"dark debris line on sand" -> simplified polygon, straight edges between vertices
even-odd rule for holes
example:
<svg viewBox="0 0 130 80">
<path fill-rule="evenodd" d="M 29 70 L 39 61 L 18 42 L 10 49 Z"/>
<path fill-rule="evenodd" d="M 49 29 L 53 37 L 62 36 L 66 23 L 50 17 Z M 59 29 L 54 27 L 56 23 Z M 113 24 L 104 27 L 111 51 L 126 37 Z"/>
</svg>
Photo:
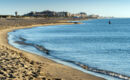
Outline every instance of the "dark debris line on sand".
<svg viewBox="0 0 130 80">
<path fill-rule="evenodd" d="M 44 47 L 40 45 L 31 43 L 27 43 L 23 41 L 15 41 L 15 43 L 23 45 L 32 46 L 36 48 L 38 50 L 47 54 L 48 56 L 50 51 Z"/>
</svg>

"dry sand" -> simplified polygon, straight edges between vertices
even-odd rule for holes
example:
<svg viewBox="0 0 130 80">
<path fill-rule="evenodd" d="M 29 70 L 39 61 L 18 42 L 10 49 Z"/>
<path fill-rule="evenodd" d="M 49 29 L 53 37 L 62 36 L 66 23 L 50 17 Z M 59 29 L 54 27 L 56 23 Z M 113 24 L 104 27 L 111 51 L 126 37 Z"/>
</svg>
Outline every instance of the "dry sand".
<svg viewBox="0 0 130 80">
<path fill-rule="evenodd" d="M 9 80 L 7 79 L 16 80 L 105 80 L 102 78 L 100 78 L 83 72 L 61 64 L 59 64 L 55 62 L 44 57 L 40 56 L 27 52 L 17 49 L 10 45 L 8 43 L 7 37 L 8 37 L 7 33 L 12 31 L 16 29 L 29 28 L 37 26 L 46 25 L 51 25 L 72 24 L 74 23 L 61 23 L 55 24 L 51 23 L 53 24 L 44 24 L 34 25 L 18 27 L 11 27 L 4 29 L 1 28 L 0 33 L 0 80 Z"/>
</svg>

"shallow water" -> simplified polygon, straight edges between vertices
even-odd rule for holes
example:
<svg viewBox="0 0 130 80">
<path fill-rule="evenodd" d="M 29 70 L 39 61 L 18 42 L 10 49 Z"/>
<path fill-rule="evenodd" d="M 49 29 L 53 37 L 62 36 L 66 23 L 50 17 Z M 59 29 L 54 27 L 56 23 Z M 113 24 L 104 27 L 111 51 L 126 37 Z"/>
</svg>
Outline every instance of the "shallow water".
<svg viewBox="0 0 130 80">
<path fill-rule="evenodd" d="M 108 24 L 109 19 L 97 19 L 99 20 L 95 20 L 81 21 L 85 24 L 65 25 L 50 26 L 44 27 L 37 27 L 28 29 L 24 29 L 16 30 L 12 32 L 9 33 L 9 43 L 14 46 L 21 49 L 27 50 L 32 52 L 36 52 L 36 54 L 42 55 L 46 55 L 46 54 L 42 52 L 37 50 L 35 47 L 27 45 L 21 45 L 14 42 L 16 41 L 21 41 L 20 37 L 26 39 L 25 43 L 28 43 L 40 45 L 51 51 L 50 52 L 49 55 L 55 58 L 65 60 L 78 62 L 94 68 L 99 69 L 110 71 L 128 76 L 129 78 L 130 76 L 130 28 L 130 19 L 111 19 L 112 24 Z"/>
</svg>

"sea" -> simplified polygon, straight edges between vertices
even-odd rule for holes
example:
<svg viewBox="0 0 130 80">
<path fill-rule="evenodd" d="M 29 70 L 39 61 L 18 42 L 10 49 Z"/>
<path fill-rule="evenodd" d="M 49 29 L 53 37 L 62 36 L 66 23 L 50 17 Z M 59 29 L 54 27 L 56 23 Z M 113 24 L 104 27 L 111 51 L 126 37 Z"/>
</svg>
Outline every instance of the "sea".
<svg viewBox="0 0 130 80">
<path fill-rule="evenodd" d="M 30 28 L 14 30 L 14 31 L 8 33 L 8 38 L 9 44 L 19 49 L 27 51 L 32 53 L 35 54 L 46 57 L 55 61 L 61 64 L 63 64 L 77 69 L 90 74 L 97 76 L 102 77 L 108 80 L 130 80 L 130 18 L 114 18 L 112 19 L 95 19 L 83 21 L 77 21 L 82 23 L 83 24 L 63 25 L 41 26 Z M 111 24 L 108 24 L 110 20 Z"/>
</svg>

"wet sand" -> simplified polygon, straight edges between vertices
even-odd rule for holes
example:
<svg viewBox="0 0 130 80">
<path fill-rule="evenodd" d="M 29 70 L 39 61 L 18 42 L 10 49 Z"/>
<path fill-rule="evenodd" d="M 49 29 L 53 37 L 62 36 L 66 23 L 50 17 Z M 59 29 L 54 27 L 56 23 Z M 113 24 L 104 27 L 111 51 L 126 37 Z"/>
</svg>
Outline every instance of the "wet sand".
<svg viewBox="0 0 130 80">
<path fill-rule="evenodd" d="M 14 46 L 9 45 L 8 42 L 7 37 L 8 37 L 7 33 L 17 29 L 28 28 L 39 26 L 56 25 L 73 24 L 75 23 L 71 23 L 62 22 L 58 23 L 54 23 L 44 24 L 40 24 L 24 26 L 19 26 L 21 25 L 14 27 L 10 27 L 6 28 L 4 27 L 2 28 L 1 26 L 0 35 L 0 68 L 1 68 L 0 73 L 0 79 L 4 79 L 21 80 L 105 80 L 102 78 L 100 78 L 83 72 L 61 64 L 59 64 L 53 61 L 41 56 L 24 51 L 18 49 L 13 47 Z"/>
</svg>

